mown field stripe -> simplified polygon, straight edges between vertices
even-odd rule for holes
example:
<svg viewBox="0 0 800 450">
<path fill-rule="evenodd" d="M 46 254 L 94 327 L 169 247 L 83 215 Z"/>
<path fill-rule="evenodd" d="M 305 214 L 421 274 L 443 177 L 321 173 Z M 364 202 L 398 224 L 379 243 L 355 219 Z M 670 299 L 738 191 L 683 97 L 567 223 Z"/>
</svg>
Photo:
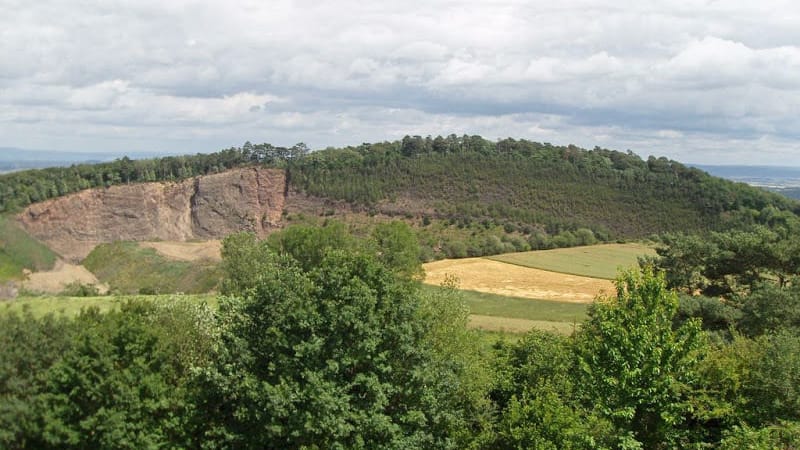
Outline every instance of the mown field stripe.
<svg viewBox="0 0 800 450">
<path fill-rule="evenodd" d="M 465 302 L 471 313 L 490 316 L 514 318 L 532 320 L 539 320 L 559 322 L 581 322 L 585 320 L 589 304 L 570 302 L 562 302 L 551 300 L 543 300 L 505 296 L 481 292 L 464 290 L 463 292 Z"/>
<path fill-rule="evenodd" d="M 565 335 L 571 335 L 579 325 L 562 322 L 505 318 L 471 314 L 468 326 L 473 329 L 484 331 L 511 333 L 525 333 L 534 329 Z"/>
<path fill-rule="evenodd" d="M 639 256 L 650 256 L 655 255 L 655 250 L 650 246 L 642 244 L 631 243 L 629 244 L 607 244 L 547 250 L 513 253 L 484 257 L 489 260 L 506 263 L 522 267 L 530 268 L 571 275 L 611 280 L 615 279 L 620 268 L 628 268 L 637 265 Z"/>
</svg>

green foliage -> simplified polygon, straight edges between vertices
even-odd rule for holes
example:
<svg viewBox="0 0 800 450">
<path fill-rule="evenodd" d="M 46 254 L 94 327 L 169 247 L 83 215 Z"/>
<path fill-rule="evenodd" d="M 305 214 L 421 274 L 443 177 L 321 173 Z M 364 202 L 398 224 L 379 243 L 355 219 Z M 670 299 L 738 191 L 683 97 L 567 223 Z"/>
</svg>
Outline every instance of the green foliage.
<svg viewBox="0 0 800 450">
<path fill-rule="evenodd" d="M 579 228 L 575 233 L 576 245 L 583 246 L 596 244 L 597 240 L 593 231 L 589 229 L 585 228 Z"/>
<path fill-rule="evenodd" d="M 47 409 L 45 394 L 47 390 L 48 370 L 61 359 L 63 354 L 70 346 L 71 336 L 76 328 L 63 317 L 57 317 L 51 314 L 40 317 L 35 317 L 27 311 L 20 315 L 15 313 L 0 315 L 0 448 L 45 448 L 44 434 L 45 420 L 42 415 Z"/>
<path fill-rule="evenodd" d="M 100 295 L 98 287 L 93 284 L 84 284 L 78 281 L 76 281 L 66 285 L 62 291 L 59 295 L 63 296 L 74 297 L 95 297 Z"/>
<path fill-rule="evenodd" d="M 534 331 L 514 345 L 499 347 L 501 365 L 498 371 L 498 382 L 492 396 L 502 412 L 497 427 L 497 439 L 492 448 L 583 449 L 607 447 L 614 438 L 614 430 L 610 423 L 580 405 L 575 373 L 577 369 L 573 343 L 570 339 L 547 333 Z"/>
<path fill-rule="evenodd" d="M 789 422 L 797 422 L 800 417 L 800 397 L 798 373 L 800 369 L 800 338 L 784 332 L 761 336 L 752 340 L 734 332 L 730 342 L 721 342 L 714 346 L 700 365 L 700 379 L 703 386 L 696 393 L 693 403 L 698 420 L 693 431 L 696 436 L 705 437 L 707 442 L 723 442 L 722 448 L 732 448 L 733 442 L 751 442 L 742 439 L 751 439 L 755 448 L 766 448 L 755 444 L 760 439 L 771 439 L 773 426 Z"/>
<path fill-rule="evenodd" d="M 698 320 L 691 320 L 673 330 L 673 321 L 679 304 L 676 294 L 667 290 L 663 276 L 654 274 L 652 269 L 645 268 L 643 272 L 624 272 L 617 281 L 617 296 L 598 299 L 589 310 L 589 319 L 578 333 L 579 364 L 589 401 L 621 430 L 629 432 L 647 449 L 678 445 L 682 437 L 679 430 L 692 416 L 692 407 L 688 401 L 698 380 L 697 362 L 702 359 L 707 347 Z"/>
<path fill-rule="evenodd" d="M 114 242 L 114 243 L 98 245 L 87 257 L 83 263 L 100 281 L 109 285 L 112 291 L 129 294 L 191 293 L 203 293 L 211 291 L 219 284 L 221 277 L 217 262 L 199 262 L 173 261 L 157 253 L 154 249 L 141 247 L 136 242 Z"/>
<path fill-rule="evenodd" d="M 468 256 L 468 252 L 467 247 L 465 243 L 461 241 L 453 241 L 445 244 L 444 249 L 444 254 L 449 258 L 464 258 Z"/>
<path fill-rule="evenodd" d="M 221 290 L 225 294 L 241 293 L 256 287 L 264 273 L 273 268 L 272 253 L 287 255 L 296 262 L 305 270 L 310 270 L 319 265 L 329 251 L 349 249 L 356 251 L 366 251 L 365 243 L 354 238 L 347 230 L 342 222 L 326 220 L 323 226 L 301 225 L 293 225 L 270 235 L 268 239 L 260 241 L 254 233 L 240 233 L 231 235 L 224 239 L 222 249 L 224 279 Z"/>
<path fill-rule="evenodd" d="M 226 294 L 245 292 L 249 289 L 255 287 L 260 276 L 271 267 L 269 255 L 271 251 L 266 241 L 259 241 L 254 233 L 243 232 L 230 235 L 223 240 L 221 252 L 222 258 L 221 268 L 224 275 L 221 285 L 221 293 Z"/>
<path fill-rule="evenodd" d="M 353 237 L 342 222 L 332 220 L 326 222 L 320 227 L 316 226 L 298 225 L 288 227 L 280 232 L 271 234 L 266 242 L 270 248 L 279 253 L 290 255 L 306 271 L 318 266 L 324 258 L 326 253 L 332 249 L 363 248 L 364 244 Z"/>
<path fill-rule="evenodd" d="M 13 313 L 0 316 L 0 423 L 0 448 L 148 448 L 185 446 L 184 422 L 188 410 L 183 385 L 191 369 L 205 366 L 215 339 L 211 312 L 207 307 L 173 299 L 168 303 L 130 301 L 104 315 L 96 309 L 86 309 L 76 318 L 48 315 L 38 318 L 27 312 L 23 316 Z"/>
<path fill-rule="evenodd" d="M 443 378 L 438 381 L 451 389 L 440 401 L 445 400 L 452 411 L 460 411 L 453 424 L 454 438 L 456 448 L 482 448 L 492 440 L 493 407 L 487 395 L 493 381 L 493 374 L 489 364 L 489 354 L 480 350 L 481 344 L 478 334 L 467 330 L 469 311 L 465 304 L 462 291 L 457 290 L 456 280 L 450 279 L 438 289 L 427 289 L 418 293 L 420 303 L 416 315 L 426 330 L 419 345 L 432 351 L 432 370 Z"/>
<path fill-rule="evenodd" d="M 800 337 L 784 331 L 760 337 L 756 340 L 757 356 L 746 361 L 750 366 L 747 380 L 743 387 L 744 395 L 747 399 L 748 407 L 749 422 L 753 424 L 764 424 L 779 420 L 800 420 Z"/>
<path fill-rule="evenodd" d="M 752 336 L 757 336 L 774 331 L 785 330 L 795 335 L 800 335 L 800 279 L 795 278 L 782 288 L 772 283 L 760 283 L 755 285 L 751 294 L 741 299 L 742 307 L 742 317 L 739 326 L 742 331 Z"/>
<path fill-rule="evenodd" d="M 72 318 L 78 315 L 83 309 L 95 308 L 102 312 L 106 312 L 118 308 L 126 302 L 131 300 L 140 301 L 151 301 L 161 303 L 181 303 L 208 304 L 216 308 L 216 296 L 210 294 L 194 295 L 173 295 L 143 296 L 132 296 L 108 295 L 97 297 L 36 296 L 32 297 L 20 297 L 4 304 L 0 303 L 0 315 L 21 314 L 28 311 L 35 317 L 40 318 L 52 313 Z"/>
<path fill-rule="evenodd" d="M 780 424 L 757 429 L 745 426 L 737 427 L 728 432 L 718 448 L 721 450 L 739 450 L 743 449 L 752 450 L 791 450 L 800 447 L 800 423 L 796 422 L 781 422 Z"/>
<path fill-rule="evenodd" d="M 445 258 L 478 257 L 518 251 L 530 251 L 530 245 L 522 232 L 506 225 L 501 225 L 492 220 L 484 220 L 480 222 L 455 221 L 451 219 L 446 221 L 438 220 L 433 221 L 428 227 L 418 230 L 419 239 L 423 248 L 435 258 Z"/>
<path fill-rule="evenodd" d="M 698 291 L 709 296 L 747 295 L 756 283 L 771 282 L 783 287 L 791 277 L 800 274 L 800 241 L 797 237 L 800 232 L 800 219 L 795 215 L 765 207 L 762 211 L 749 214 L 739 214 L 752 222 L 745 227 L 710 233 L 704 235 L 667 234 L 662 237 L 662 245 L 657 250 L 659 256 L 655 261 L 656 265 L 666 272 L 669 286 L 692 293 Z"/>
<path fill-rule="evenodd" d="M 564 393 L 556 390 L 549 383 L 537 388 L 535 393 L 523 393 L 520 398 L 512 397 L 498 426 L 498 440 L 493 448 L 504 449 L 525 449 L 529 448 L 558 450 L 565 449 L 584 449 L 607 448 L 614 431 L 610 424 L 593 415 L 587 416 L 584 411 L 571 405 L 564 397 Z"/>
<path fill-rule="evenodd" d="M 570 246 L 591 243 L 593 238 L 642 237 L 655 232 L 715 229 L 723 224 L 722 215 L 742 208 L 758 210 L 772 204 L 781 212 L 798 210 L 798 203 L 748 186 L 712 177 L 704 172 L 661 158 L 644 161 L 635 155 L 596 148 L 589 151 L 572 146 L 560 147 L 521 140 L 507 139 L 494 143 L 477 136 L 423 138 L 416 136 L 397 141 L 316 152 L 290 166 L 291 180 L 294 187 L 314 196 L 343 200 L 392 215 L 395 199 L 403 199 L 404 212 L 423 217 L 430 215 L 451 220 L 465 227 L 473 222 L 498 221 L 507 230 L 525 230 L 524 235 L 546 237 L 540 245 Z"/>
<path fill-rule="evenodd" d="M 743 316 L 741 309 L 727 301 L 720 298 L 713 298 L 702 296 L 692 296 L 685 294 L 679 294 L 679 305 L 678 310 L 675 316 L 675 325 L 679 325 L 694 318 L 700 318 L 703 329 L 711 333 L 715 336 L 724 337 L 728 337 L 728 333 L 739 323 Z"/>
<path fill-rule="evenodd" d="M 220 305 L 221 345 L 214 366 L 198 375 L 195 393 L 200 414 L 195 420 L 198 445 L 209 441 L 225 447 L 250 448 L 276 447 L 285 448 L 446 448 L 454 446 L 456 429 L 464 423 L 463 413 L 453 407 L 460 387 L 450 365 L 436 363 L 434 350 L 424 341 L 440 342 L 420 318 L 415 285 L 395 276 L 368 254 L 333 249 L 324 253 L 320 264 L 308 270 L 287 254 L 263 253 L 265 260 L 258 263 L 262 268 L 255 285 L 224 300 Z"/>
<path fill-rule="evenodd" d="M 173 306 L 163 309 L 151 302 L 128 302 L 119 309 L 102 315 L 97 310 L 86 310 L 76 320 L 77 331 L 69 349 L 50 370 L 48 376 L 44 436 L 50 446 L 65 448 L 154 448 L 178 444 L 184 439 L 187 408 L 183 387 L 190 367 L 202 362 L 211 345 L 210 327 L 202 325 L 203 315 L 195 308 L 177 308 Z"/>
<path fill-rule="evenodd" d="M 379 262 L 404 278 L 418 278 L 422 275 L 420 247 L 415 234 L 411 227 L 401 221 L 394 221 L 378 224 L 373 227 L 369 239 L 357 239 L 347 228 L 343 222 L 327 219 L 321 226 L 303 225 L 292 225 L 279 232 L 271 234 L 266 241 L 258 243 L 254 234 L 241 233 L 230 236 L 223 241 L 223 267 L 227 275 L 225 283 L 234 285 L 226 287 L 224 292 L 241 291 L 243 286 L 252 286 L 261 270 L 258 266 L 258 261 L 265 261 L 264 252 L 272 251 L 290 256 L 305 270 L 309 270 L 319 265 L 327 253 L 333 250 L 350 250 L 375 255 Z"/>
<path fill-rule="evenodd" d="M 699 409 L 696 415 L 710 419 L 700 424 L 706 427 L 708 432 L 716 435 L 717 441 L 720 437 L 722 429 L 744 422 L 748 401 L 744 393 L 745 387 L 749 384 L 751 363 L 760 357 L 761 351 L 754 341 L 748 339 L 737 333 L 733 333 L 729 341 L 720 341 L 713 344 L 705 358 L 700 362 L 699 369 L 702 381 L 702 385 L 697 397 Z M 716 426 L 711 423 L 716 420 Z"/>
<path fill-rule="evenodd" d="M 795 334 L 800 328 L 800 292 L 797 281 L 800 271 L 800 220 L 795 216 L 769 207 L 757 212 L 752 212 L 747 216 L 751 222 L 746 228 L 711 233 L 701 236 L 677 234 L 666 234 L 658 251 L 659 256 L 651 261 L 666 272 L 668 284 L 693 296 L 700 294 L 709 297 L 721 296 L 719 299 L 700 297 L 693 299 L 686 297 L 683 302 L 682 316 L 703 317 L 706 328 L 719 331 L 735 326 L 752 337 L 780 329 L 786 329 Z"/>
<path fill-rule="evenodd" d="M 21 279 L 23 269 L 34 271 L 50 270 L 54 265 L 57 256 L 48 248 L 30 236 L 9 217 L 4 215 L 0 215 L 0 281 L 12 279 Z"/>
<path fill-rule="evenodd" d="M 420 261 L 420 247 L 416 236 L 410 226 L 403 222 L 396 221 L 376 225 L 372 234 L 372 239 L 377 249 L 379 262 L 395 271 L 398 275 L 408 278 L 421 278 L 423 273 Z"/>
</svg>

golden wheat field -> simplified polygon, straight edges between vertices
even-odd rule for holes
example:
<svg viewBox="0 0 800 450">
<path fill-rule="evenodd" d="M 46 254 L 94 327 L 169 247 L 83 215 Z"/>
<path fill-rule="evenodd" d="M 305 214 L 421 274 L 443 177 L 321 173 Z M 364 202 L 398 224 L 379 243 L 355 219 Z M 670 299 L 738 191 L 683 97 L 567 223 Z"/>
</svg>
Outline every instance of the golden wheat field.
<svg viewBox="0 0 800 450">
<path fill-rule="evenodd" d="M 467 258 L 463 259 L 437 261 L 425 264 L 425 284 L 440 285 L 448 275 L 456 277 L 460 289 L 470 290 L 514 297 L 568 302 L 589 303 L 599 294 L 613 292 L 614 287 L 610 280 L 579 276 L 524 267 L 483 258 Z"/>
</svg>

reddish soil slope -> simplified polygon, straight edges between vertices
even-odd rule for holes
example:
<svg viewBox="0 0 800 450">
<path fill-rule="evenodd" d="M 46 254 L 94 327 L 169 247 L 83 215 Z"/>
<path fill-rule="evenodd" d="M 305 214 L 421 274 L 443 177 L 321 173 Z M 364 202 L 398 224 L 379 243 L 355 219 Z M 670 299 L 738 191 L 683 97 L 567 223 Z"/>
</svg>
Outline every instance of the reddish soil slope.
<svg viewBox="0 0 800 450">
<path fill-rule="evenodd" d="M 172 183 L 149 183 L 114 186 L 103 189 L 92 189 L 32 205 L 17 217 L 28 232 L 49 246 L 67 260 L 75 262 L 82 260 L 97 244 L 121 240 L 141 241 L 148 240 L 180 241 L 218 239 L 234 232 L 246 230 L 262 235 L 279 225 L 286 197 L 286 178 L 283 170 L 252 167 L 233 170 Z"/>
</svg>

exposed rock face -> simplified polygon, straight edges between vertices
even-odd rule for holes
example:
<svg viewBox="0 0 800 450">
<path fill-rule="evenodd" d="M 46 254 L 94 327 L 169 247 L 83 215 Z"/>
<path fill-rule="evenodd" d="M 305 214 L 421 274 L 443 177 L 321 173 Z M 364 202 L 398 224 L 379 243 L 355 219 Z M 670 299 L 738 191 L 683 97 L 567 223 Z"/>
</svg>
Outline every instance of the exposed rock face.
<svg viewBox="0 0 800 450">
<path fill-rule="evenodd" d="M 173 183 L 150 183 L 114 186 L 103 189 L 92 189 L 32 205 L 17 217 L 28 232 L 45 243 L 67 260 L 80 261 L 98 244 L 121 240 L 157 240 L 184 241 L 192 239 L 218 239 L 234 232 L 248 230 L 263 236 L 269 229 L 278 227 L 284 205 L 286 188 L 285 172 L 277 169 L 243 168 Z"/>
</svg>

